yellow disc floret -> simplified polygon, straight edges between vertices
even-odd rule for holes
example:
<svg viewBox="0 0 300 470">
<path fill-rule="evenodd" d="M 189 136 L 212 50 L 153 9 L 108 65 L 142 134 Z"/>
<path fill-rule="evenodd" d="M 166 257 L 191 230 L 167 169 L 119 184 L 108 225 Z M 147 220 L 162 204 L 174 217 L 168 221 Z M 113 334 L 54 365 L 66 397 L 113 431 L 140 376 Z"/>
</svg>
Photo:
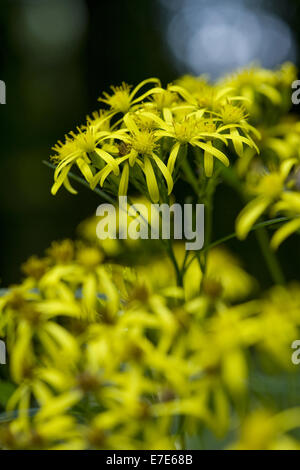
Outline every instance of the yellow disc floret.
<svg viewBox="0 0 300 470">
<path fill-rule="evenodd" d="M 130 95 L 130 91 L 131 87 L 127 84 L 124 81 L 121 86 L 111 86 L 111 90 L 114 92 L 110 95 L 105 92 L 103 94 L 104 98 L 99 98 L 99 101 L 103 102 L 110 106 L 113 111 L 125 113 L 130 109 L 131 100 Z"/>
</svg>

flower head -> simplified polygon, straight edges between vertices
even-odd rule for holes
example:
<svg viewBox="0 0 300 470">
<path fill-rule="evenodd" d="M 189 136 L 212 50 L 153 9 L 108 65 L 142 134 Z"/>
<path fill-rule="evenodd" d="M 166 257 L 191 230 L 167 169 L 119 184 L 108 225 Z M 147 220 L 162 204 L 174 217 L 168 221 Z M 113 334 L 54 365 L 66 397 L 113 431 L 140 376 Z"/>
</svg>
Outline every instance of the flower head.
<svg viewBox="0 0 300 470">
<path fill-rule="evenodd" d="M 236 221 L 236 231 L 239 238 L 242 239 L 246 238 L 253 225 L 266 210 L 279 199 L 281 195 L 285 190 L 287 179 L 293 166 L 296 164 L 295 160 L 292 159 L 283 161 L 277 170 L 267 173 L 262 174 L 257 181 L 257 177 L 255 177 L 255 181 L 249 184 L 249 191 L 257 196 L 249 202 L 239 215 Z"/>
<path fill-rule="evenodd" d="M 112 94 L 110 95 L 105 92 L 103 94 L 104 98 L 99 98 L 99 101 L 106 103 L 113 111 L 117 112 L 121 112 L 125 114 L 130 108 L 131 104 L 130 93 L 131 86 L 130 86 L 123 82 L 121 86 L 111 86 Z"/>
</svg>

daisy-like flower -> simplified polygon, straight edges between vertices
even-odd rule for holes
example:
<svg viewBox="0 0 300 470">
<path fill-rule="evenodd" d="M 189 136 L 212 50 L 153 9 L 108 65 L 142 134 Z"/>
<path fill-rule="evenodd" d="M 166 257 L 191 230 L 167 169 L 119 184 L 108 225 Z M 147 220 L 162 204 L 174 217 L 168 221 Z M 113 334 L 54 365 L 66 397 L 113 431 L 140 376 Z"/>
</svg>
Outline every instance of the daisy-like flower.
<svg viewBox="0 0 300 470">
<path fill-rule="evenodd" d="M 229 166 L 229 160 L 225 153 L 214 146 L 214 140 L 218 140 L 227 145 L 227 138 L 239 143 L 243 142 L 251 146 L 255 146 L 254 142 L 245 137 L 240 135 L 224 134 L 222 132 L 229 128 L 225 126 L 217 127 L 215 121 L 218 119 L 203 117 L 205 109 L 194 114 L 188 114 L 179 120 L 174 117 L 172 113 L 168 113 L 167 120 L 162 119 L 156 115 L 152 115 L 153 121 L 157 123 L 158 129 L 156 133 L 158 137 L 167 137 L 171 138 L 175 141 L 170 151 L 167 167 L 172 175 L 176 161 L 181 147 L 190 144 L 191 146 L 200 148 L 204 153 L 204 166 L 206 175 L 211 176 L 213 172 L 213 159 L 214 157 L 221 161 L 225 166 Z M 145 112 L 144 116 L 150 117 L 151 113 Z"/>
<path fill-rule="evenodd" d="M 290 116 L 279 121 L 278 125 L 262 129 L 262 134 L 263 138 L 261 143 L 262 151 L 270 151 L 275 154 L 278 159 L 282 160 L 290 158 L 296 158 L 300 160 L 300 123 L 295 116 Z"/>
<path fill-rule="evenodd" d="M 291 106 L 291 84 L 297 77 L 296 69 L 292 64 L 286 63 L 279 69 L 274 72 L 254 65 L 240 70 L 226 77 L 219 82 L 220 87 L 231 87 L 240 95 L 246 98 L 245 105 L 251 113 L 252 121 L 266 121 L 266 106 L 276 107 L 280 111 L 288 110 Z M 268 116 L 272 123 L 273 115 Z"/>
<path fill-rule="evenodd" d="M 288 115 L 283 118 L 274 126 L 266 126 L 264 125 L 259 127 L 260 139 L 259 145 L 260 155 L 260 160 L 264 162 L 273 162 L 279 163 L 284 160 L 293 158 L 300 161 L 300 123 L 295 116 Z M 250 165 L 256 153 L 254 149 L 248 147 L 244 152 L 243 158 L 237 161 L 237 172 L 240 177 L 244 177 L 249 170 Z M 252 132 L 257 131 L 258 130 L 253 127 Z"/>
<path fill-rule="evenodd" d="M 162 89 L 161 92 L 156 93 L 151 96 L 151 102 L 146 105 L 150 107 L 150 105 L 156 109 L 161 112 L 164 112 L 165 109 L 170 109 L 176 105 L 177 103 L 178 105 L 179 99 L 178 94 L 173 92 L 169 90 L 168 86 L 166 90 Z"/>
<path fill-rule="evenodd" d="M 299 442 L 288 432 L 298 428 L 300 417 L 300 408 L 291 408 L 276 414 L 270 410 L 264 409 L 257 409 L 245 418 L 242 424 L 238 439 L 228 448 L 231 450 L 265 450 L 272 451 L 288 449 L 293 450 L 299 450 Z"/>
<path fill-rule="evenodd" d="M 255 66 L 251 66 L 240 70 L 224 78 L 220 83 L 221 85 L 230 86 L 236 90 L 238 90 L 240 94 L 248 98 L 250 103 L 254 102 L 256 93 L 264 96 L 274 104 L 277 105 L 281 103 L 281 95 L 276 87 L 277 83 L 276 76 L 272 71 Z"/>
<path fill-rule="evenodd" d="M 206 113 L 216 112 L 223 104 L 234 102 L 243 102 L 247 100 L 247 98 L 240 95 L 237 96 L 232 93 L 236 90 L 232 87 L 228 86 L 221 86 L 217 84 L 213 85 L 207 82 L 207 81 L 203 76 L 197 79 L 195 78 L 191 86 L 191 80 L 188 80 L 187 88 L 185 85 L 187 78 L 177 81 L 177 84 L 168 86 L 168 88 L 171 92 L 176 93 L 186 102 L 185 108 L 195 112 L 205 110 Z"/>
<path fill-rule="evenodd" d="M 105 143 L 112 138 L 123 135 L 125 131 L 121 129 L 114 132 L 97 130 L 101 124 L 101 120 L 95 125 L 89 124 L 81 128 L 77 127 L 77 133 L 71 132 L 66 137 L 65 143 L 60 142 L 53 148 L 57 154 L 52 156 L 52 160 L 57 164 L 54 175 L 54 184 L 51 191 L 54 196 L 62 184 L 72 193 L 77 192 L 72 188 L 68 179 L 68 174 L 75 163 L 89 184 L 93 178 L 93 166 L 102 168 L 105 164 L 109 166 L 117 177 L 119 173 L 118 163 L 114 157 L 103 148 Z M 102 122 L 107 120 L 107 116 L 104 116 Z"/>
<path fill-rule="evenodd" d="M 172 113 L 169 113 L 167 122 L 153 114 L 152 116 L 153 121 L 157 124 L 158 128 L 156 135 L 160 137 L 170 137 L 175 141 L 170 151 L 167 167 L 171 175 L 174 170 L 175 164 L 181 147 L 182 147 L 189 143 L 193 146 L 196 146 L 204 150 L 205 154 L 204 160 L 211 160 L 208 155 L 217 157 L 224 165 L 229 166 L 229 160 L 225 154 L 211 145 L 211 140 L 214 138 L 218 138 L 226 142 L 225 138 L 219 136 L 212 121 L 207 120 L 193 116 L 185 116 L 182 120 L 178 121 L 173 117 Z M 212 172 L 211 164 L 210 167 L 206 164 L 206 170 L 210 176 Z M 144 116 L 151 117 L 150 113 L 145 112 Z"/>
<path fill-rule="evenodd" d="M 229 159 L 218 143 L 226 145 L 232 140 L 235 151 L 241 156 L 244 152 L 243 145 L 247 145 L 258 152 L 258 148 L 249 133 L 254 133 L 258 138 L 258 132 L 247 123 L 247 115 L 243 107 L 235 105 L 243 97 L 231 95 L 233 88 L 210 85 L 203 79 L 194 79 L 185 89 L 183 84 L 169 84 L 166 89 L 162 88 L 159 79 L 151 78 L 141 82 L 131 92 L 131 87 L 124 83 L 118 87 L 112 87 L 113 94 L 105 94 L 99 100 L 107 105 L 110 109 L 97 111 L 87 118 L 87 123 L 65 137 L 65 143 L 59 142 L 54 148 L 56 154 L 51 158 L 56 164 L 52 194 L 56 194 L 62 183 L 71 193 L 76 193 L 69 181 L 68 174 L 74 164 L 93 190 L 99 182 L 102 187 L 109 177 L 110 190 L 114 193 L 119 186 L 119 195 L 126 195 L 130 179 L 139 191 L 143 194 L 144 174 L 148 193 L 152 201 L 157 202 L 159 198 L 160 184 L 158 180 L 161 174 L 166 183 L 168 195 L 174 186 L 172 176 L 180 149 L 188 144 L 203 151 L 204 170 L 207 177 L 212 176 L 215 157 L 225 165 L 229 166 Z M 142 94 L 138 93 L 148 84 L 154 85 Z M 172 146 L 168 150 L 169 140 L 163 138 L 171 138 Z M 115 116 L 119 114 L 123 114 L 120 120 Z M 166 151 L 170 153 L 166 162 Z"/>
<path fill-rule="evenodd" d="M 108 110 L 105 110 L 101 109 L 99 110 L 94 112 L 86 117 L 87 122 L 87 126 L 92 126 L 93 127 L 94 127 L 96 131 L 110 131 L 111 129 L 110 123 L 111 117 L 111 115 Z M 82 126 L 85 128 L 86 126 Z"/>
<path fill-rule="evenodd" d="M 259 149 L 249 134 L 251 131 L 259 140 L 260 134 L 257 129 L 250 125 L 246 120 L 248 116 L 245 108 L 228 102 L 220 107 L 219 113 L 215 113 L 218 119 L 222 125 L 218 129 L 219 133 L 229 129 L 230 135 L 225 136 L 227 139 L 231 139 L 233 143 L 236 152 L 238 156 L 242 157 L 244 153 L 243 143 L 245 143 L 249 146 L 255 149 L 256 152 L 259 153 Z M 244 135 L 244 139 L 241 135 L 242 132 Z"/>
<path fill-rule="evenodd" d="M 123 165 L 119 186 L 119 196 L 126 195 L 129 181 L 130 168 L 137 166 L 141 169 L 145 176 L 147 187 L 150 197 L 153 202 L 158 202 L 160 195 L 155 171 L 152 164 L 155 165 L 164 178 L 167 185 L 168 194 L 170 194 L 173 188 L 173 181 L 169 170 L 156 152 L 158 146 L 157 142 L 160 137 L 156 131 L 146 128 L 140 129 L 132 115 L 128 114 L 124 118 L 124 122 L 129 132 L 119 137 L 122 144 L 120 148 L 121 157 L 118 158 L 118 163 Z M 101 187 L 112 170 L 108 165 L 94 177 L 93 185 L 100 183 Z"/>
<path fill-rule="evenodd" d="M 100 98 L 97 100 L 106 104 L 110 107 L 110 115 L 112 116 L 119 113 L 125 114 L 134 106 L 142 101 L 153 93 L 161 91 L 160 80 L 156 78 L 151 78 L 145 80 L 141 82 L 131 91 L 131 86 L 123 82 L 121 86 L 111 86 L 112 94 L 110 95 L 104 91 L 103 98 Z M 136 96 L 141 89 L 146 85 L 152 83 L 157 85 L 141 95 L 137 97 Z"/>
<path fill-rule="evenodd" d="M 242 267 L 238 259 L 223 248 L 216 248 L 209 251 L 207 262 L 207 268 L 204 276 L 196 259 L 190 263 L 184 277 L 184 286 L 186 298 L 189 299 L 198 295 L 200 285 L 202 284 L 202 290 L 203 294 L 210 302 L 214 302 L 217 308 L 221 308 L 228 301 L 232 302 L 246 298 L 252 292 L 255 285 L 255 281 Z"/>
<path fill-rule="evenodd" d="M 245 239 L 252 227 L 262 214 L 276 202 L 279 200 L 285 189 L 286 182 L 292 168 L 296 162 L 293 158 L 282 162 L 278 170 L 263 174 L 260 178 L 258 182 L 256 180 L 254 186 L 250 185 L 249 189 L 252 194 L 257 196 L 247 204 L 238 216 L 236 223 L 236 231 L 238 238 Z"/>
<path fill-rule="evenodd" d="M 274 213 L 280 213 L 294 218 L 286 223 L 276 231 L 271 240 L 271 247 L 276 250 L 284 240 L 294 233 L 300 230 L 300 192 L 289 191 L 282 194 L 280 199 L 273 207 Z"/>
</svg>

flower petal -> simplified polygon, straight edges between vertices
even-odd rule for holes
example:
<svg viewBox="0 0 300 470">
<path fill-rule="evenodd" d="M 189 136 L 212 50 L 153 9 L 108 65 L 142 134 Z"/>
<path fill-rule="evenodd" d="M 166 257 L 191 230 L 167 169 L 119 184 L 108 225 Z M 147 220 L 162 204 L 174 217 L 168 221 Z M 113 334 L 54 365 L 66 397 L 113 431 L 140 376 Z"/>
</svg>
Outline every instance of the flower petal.
<svg viewBox="0 0 300 470">
<path fill-rule="evenodd" d="M 149 193 L 151 200 L 155 203 L 159 201 L 159 192 L 155 174 L 150 160 L 147 156 L 146 156 L 143 170 L 146 177 L 146 180 Z"/>
<path fill-rule="evenodd" d="M 173 173 L 175 164 L 178 154 L 180 148 L 180 144 L 179 142 L 175 143 L 175 144 L 171 150 L 167 165 L 167 167 L 171 175 Z"/>
<path fill-rule="evenodd" d="M 225 154 L 219 150 L 212 146 L 209 146 L 208 144 L 200 142 L 195 142 L 195 145 L 199 147 L 205 151 L 208 151 L 209 153 L 217 158 L 227 167 L 229 166 L 229 160 Z"/>
<path fill-rule="evenodd" d="M 96 148 L 95 151 L 107 164 L 111 166 L 115 176 L 118 176 L 119 174 L 119 168 L 116 159 L 115 159 L 108 153 L 102 149 L 98 148 Z"/>
<path fill-rule="evenodd" d="M 238 239 L 245 239 L 249 232 L 252 227 L 259 217 L 260 217 L 270 204 L 272 200 L 263 196 L 256 198 L 246 205 L 239 215 L 236 221 L 236 231 Z"/>
<path fill-rule="evenodd" d="M 300 218 L 296 218 L 288 222 L 278 229 L 273 236 L 271 240 L 271 247 L 275 250 L 279 247 L 282 242 L 292 234 L 297 231 L 300 227 Z"/>
<path fill-rule="evenodd" d="M 165 179 L 168 187 L 168 195 L 172 192 L 173 186 L 173 180 L 171 174 L 168 169 L 166 165 L 164 163 L 158 156 L 153 153 L 152 152 L 152 156 L 154 160 L 159 168 Z"/>
<path fill-rule="evenodd" d="M 121 178 L 120 181 L 118 195 L 121 196 L 126 196 L 127 194 L 129 178 L 129 166 L 128 162 L 125 162 L 122 172 Z"/>
</svg>

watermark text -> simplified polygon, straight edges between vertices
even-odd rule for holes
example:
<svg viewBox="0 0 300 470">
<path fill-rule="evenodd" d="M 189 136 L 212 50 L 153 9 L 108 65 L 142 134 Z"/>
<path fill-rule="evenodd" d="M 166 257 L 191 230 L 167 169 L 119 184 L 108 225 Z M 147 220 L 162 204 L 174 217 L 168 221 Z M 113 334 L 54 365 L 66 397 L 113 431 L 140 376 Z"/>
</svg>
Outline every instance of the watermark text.
<svg viewBox="0 0 300 470">
<path fill-rule="evenodd" d="M 96 229 L 97 237 L 102 240 L 119 238 L 120 239 L 165 239 L 186 240 L 185 246 L 186 250 L 199 250 L 203 247 L 204 241 L 204 204 L 185 204 L 181 205 L 176 203 L 170 206 L 167 204 L 151 204 L 150 207 L 141 203 L 137 203 L 132 205 L 128 205 L 127 196 L 120 196 L 118 214 L 114 205 L 110 204 L 102 204 L 97 208 L 96 215 L 101 218 Z"/>
</svg>

